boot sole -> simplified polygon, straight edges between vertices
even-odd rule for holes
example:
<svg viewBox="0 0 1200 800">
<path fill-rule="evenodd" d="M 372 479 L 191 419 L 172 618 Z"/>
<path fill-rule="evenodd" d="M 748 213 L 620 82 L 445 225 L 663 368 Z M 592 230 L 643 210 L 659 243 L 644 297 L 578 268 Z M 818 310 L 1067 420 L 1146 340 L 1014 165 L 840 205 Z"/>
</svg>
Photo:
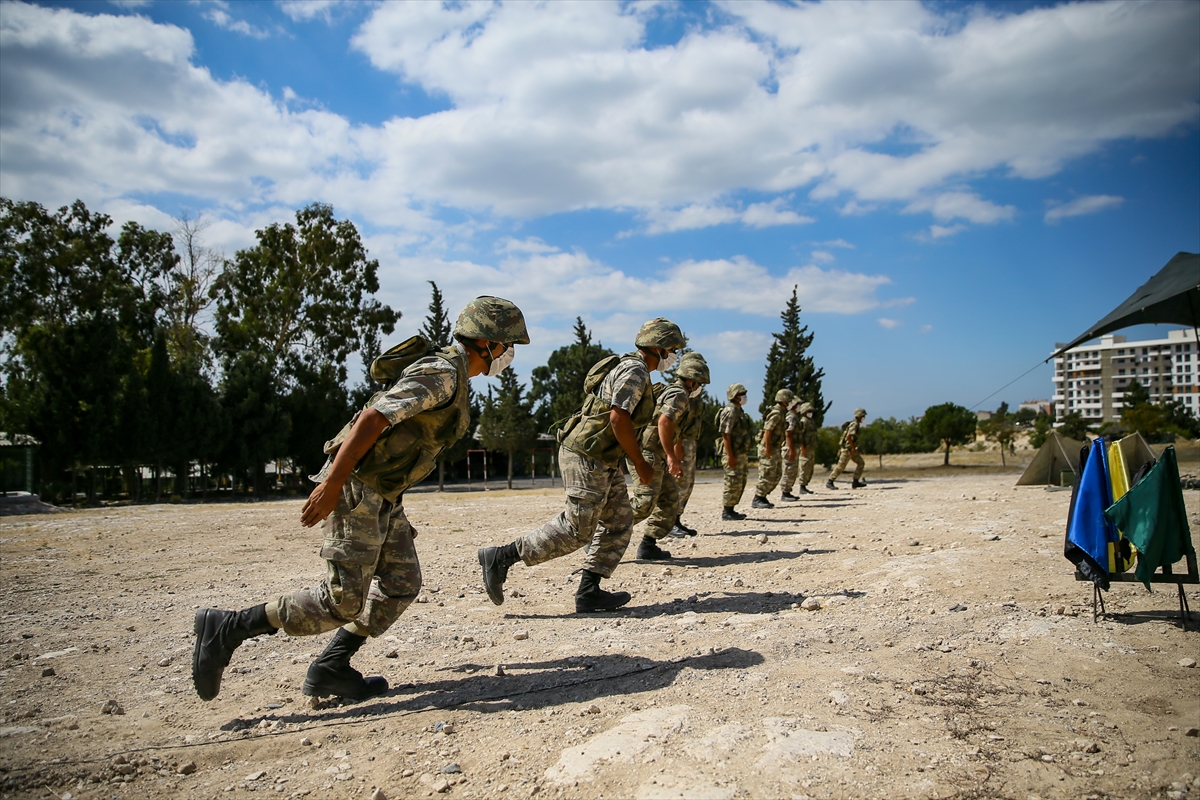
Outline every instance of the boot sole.
<svg viewBox="0 0 1200 800">
<path fill-rule="evenodd" d="M 386 694 L 390 687 L 385 682 L 381 691 L 369 693 L 363 696 L 358 696 L 351 694 L 340 694 L 335 691 L 323 688 L 311 683 L 306 680 L 302 687 L 302 695 L 310 697 L 314 697 L 318 699 L 323 699 L 329 697 L 337 697 L 342 700 L 359 702 L 382 696 Z"/>
<path fill-rule="evenodd" d="M 496 594 L 493 594 L 492 587 L 489 586 L 487 581 L 488 567 L 485 561 L 485 557 L 484 552 L 486 548 L 479 548 L 477 551 L 477 558 L 482 568 L 485 591 L 492 603 L 498 606 L 502 605 L 504 601 L 503 584 L 497 589 Z"/>
</svg>

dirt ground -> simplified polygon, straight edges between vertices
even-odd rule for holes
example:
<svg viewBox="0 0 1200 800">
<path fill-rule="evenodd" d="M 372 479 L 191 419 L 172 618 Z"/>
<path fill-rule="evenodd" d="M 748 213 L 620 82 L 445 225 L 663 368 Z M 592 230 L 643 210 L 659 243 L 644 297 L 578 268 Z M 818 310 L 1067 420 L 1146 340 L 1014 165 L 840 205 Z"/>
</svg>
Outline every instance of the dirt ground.
<svg viewBox="0 0 1200 800">
<path fill-rule="evenodd" d="M 1200 591 L 1187 589 L 1194 624 L 1182 630 L 1175 587 L 1117 583 L 1105 599 L 1112 617 L 1092 623 L 1091 592 L 1060 553 L 1070 492 L 1014 486 L 1019 468 L 929 469 L 893 461 L 882 473 L 871 460 L 866 490 L 829 492 L 815 481 L 816 494 L 731 524 L 720 522 L 720 476 L 703 472 L 686 517 L 702 535 L 665 543 L 677 556 L 670 563 L 626 560 L 606 587 L 633 592 L 630 607 L 613 614 L 576 615 L 572 603 L 581 554 L 510 573 L 506 604 L 493 607 L 482 590 L 475 548 L 510 541 L 561 510 L 561 489 L 411 494 L 406 498 L 426 576 L 422 597 L 384 637 L 368 642 L 354 663 L 391 681 L 390 693 L 371 702 L 313 707 L 299 691 L 307 664 L 330 638 L 260 637 L 237 650 L 217 700 L 202 703 L 191 687 L 192 616 L 199 606 L 242 608 L 320 579 L 319 533 L 299 527 L 300 500 L 249 504 L 137 506 L 0 518 L 0 700 L 0 797 L 81 798 L 387 797 L 538 798 L 1200 798 L 1200 668 Z M 1187 491 L 1190 525 L 1200 530 L 1200 491 Z"/>
</svg>

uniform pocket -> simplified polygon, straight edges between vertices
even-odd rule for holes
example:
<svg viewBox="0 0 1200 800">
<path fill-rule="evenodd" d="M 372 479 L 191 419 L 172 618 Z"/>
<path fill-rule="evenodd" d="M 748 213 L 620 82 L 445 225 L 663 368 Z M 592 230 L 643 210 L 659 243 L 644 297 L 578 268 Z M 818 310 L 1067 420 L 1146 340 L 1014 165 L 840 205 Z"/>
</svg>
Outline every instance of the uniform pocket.
<svg viewBox="0 0 1200 800">
<path fill-rule="evenodd" d="M 383 499 L 369 489 L 358 484 L 354 487 L 363 493 L 354 507 L 348 510 L 347 498 L 354 494 L 350 486 L 343 490 L 342 500 L 330 519 L 319 555 L 329 561 L 357 565 L 371 565 L 376 563 L 385 533 L 380 528 L 379 519 Z"/>
</svg>

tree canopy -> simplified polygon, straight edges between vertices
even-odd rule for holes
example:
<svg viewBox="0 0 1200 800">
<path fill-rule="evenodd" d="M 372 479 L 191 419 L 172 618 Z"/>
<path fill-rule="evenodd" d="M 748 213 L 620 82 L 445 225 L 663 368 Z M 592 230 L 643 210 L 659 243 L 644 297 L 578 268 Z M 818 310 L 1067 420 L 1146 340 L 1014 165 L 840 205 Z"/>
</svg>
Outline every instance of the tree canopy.
<svg viewBox="0 0 1200 800">
<path fill-rule="evenodd" d="M 825 404 L 821 389 L 823 369 L 817 368 L 812 357 L 805 354 L 816 336 L 799 323 L 801 310 L 798 303 L 797 289 L 794 285 L 791 297 L 780 315 L 783 325 L 782 331 L 773 334 L 773 341 L 768 352 L 764 382 L 764 395 L 759 411 L 765 416 L 774 402 L 774 398 L 778 390 L 787 388 L 803 401 L 810 402 L 815 410 L 814 419 L 820 426 L 829 407 Z"/>
<path fill-rule="evenodd" d="M 593 344 L 591 334 L 581 318 L 577 317 L 574 329 L 575 341 L 565 347 L 558 348 L 550 354 L 547 364 L 533 369 L 529 398 L 535 407 L 536 427 L 539 432 L 548 432 L 581 408 L 584 397 L 583 382 L 590 368 L 597 362 L 614 353 L 599 342 Z"/>
<path fill-rule="evenodd" d="M 944 403 L 927 408 L 921 422 L 921 429 L 925 437 L 934 442 L 940 442 L 945 448 L 944 466 L 948 466 L 951 446 L 967 443 L 974 438 L 977 420 L 976 415 L 965 407 L 952 403 Z"/>
</svg>

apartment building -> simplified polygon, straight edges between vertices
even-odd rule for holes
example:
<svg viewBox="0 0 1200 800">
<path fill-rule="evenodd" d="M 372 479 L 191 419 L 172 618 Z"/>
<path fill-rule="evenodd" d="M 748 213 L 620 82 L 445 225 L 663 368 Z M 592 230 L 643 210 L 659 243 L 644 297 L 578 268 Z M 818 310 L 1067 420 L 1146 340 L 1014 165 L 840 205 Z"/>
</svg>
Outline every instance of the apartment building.
<svg viewBox="0 0 1200 800">
<path fill-rule="evenodd" d="M 1131 342 L 1121 335 L 1105 335 L 1098 341 L 1076 347 L 1054 359 L 1054 404 L 1056 420 L 1060 421 L 1068 412 L 1077 411 L 1090 425 L 1119 420 L 1124 400 L 1125 388 L 1133 378 L 1149 391 L 1152 402 L 1159 403 L 1176 399 L 1200 417 L 1200 358 L 1195 329 L 1169 330 L 1166 338 Z"/>
</svg>

